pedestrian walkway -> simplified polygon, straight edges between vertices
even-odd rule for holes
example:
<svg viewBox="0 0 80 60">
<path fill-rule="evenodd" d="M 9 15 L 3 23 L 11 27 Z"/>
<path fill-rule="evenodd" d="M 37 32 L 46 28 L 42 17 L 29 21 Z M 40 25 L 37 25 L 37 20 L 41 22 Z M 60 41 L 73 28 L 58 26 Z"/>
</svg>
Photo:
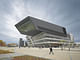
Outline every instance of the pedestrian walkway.
<svg viewBox="0 0 80 60">
<path fill-rule="evenodd" d="M 54 60 L 72 60 L 70 59 L 75 60 L 79 60 L 80 58 L 80 51 L 75 50 L 77 51 L 73 51 L 63 50 L 63 51 L 60 49 L 54 49 L 54 55 L 50 54 L 49 53 L 49 48 L 21 48 L 18 50 L 19 49 L 15 50 L 19 53 L 21 53 L 34 56 L 42 57 Z"/>
<path fill-rule="evenodd" d="M 51 60 L 80 60 L 80 52 L 78 48 L 78 52 L 77 49 L 71 49 L 71 51 L 68 51 L 68 50 L 64 50 L 63 51 L 60 49 L 59 48 L 54 48 L 53 52 L 54 51 L 54 55 L 51 54 L 49 54 L 49 48 L 27 48 L 27 47 L 26 48 L 12 48 L 12 49 L 14 49 L 14 50 L 16 53 L 10 53 L 10 54 L 2 54 L 0 55 L 0 58 L 6 58 L 9 57 L 10 58 L 10 57 L 14 57 L 14 56 L 30 55 L 30 56 L 36 56 L 36 57 L 47 58 L 47 59 L 51 59 Z M 74 52 L 73 50 L 75 50 Z M 9 48 L 8 48 L 9 49 Z M 11 48 L 10 49 L 11 49 Z"/>
</svg>

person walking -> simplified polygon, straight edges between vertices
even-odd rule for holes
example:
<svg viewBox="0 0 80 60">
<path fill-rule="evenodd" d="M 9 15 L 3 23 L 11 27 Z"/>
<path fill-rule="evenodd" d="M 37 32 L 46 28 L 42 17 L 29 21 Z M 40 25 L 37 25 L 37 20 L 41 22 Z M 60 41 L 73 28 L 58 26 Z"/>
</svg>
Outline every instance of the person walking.
<svg viewBox="0 0 80 60">
<path fill-rule="evenodd" d="M 50 53 L 54 54 L 52 47 L 50 47 L 49 50 L 50 50 L 49 54 L 52 54 Z"/>
</svg>

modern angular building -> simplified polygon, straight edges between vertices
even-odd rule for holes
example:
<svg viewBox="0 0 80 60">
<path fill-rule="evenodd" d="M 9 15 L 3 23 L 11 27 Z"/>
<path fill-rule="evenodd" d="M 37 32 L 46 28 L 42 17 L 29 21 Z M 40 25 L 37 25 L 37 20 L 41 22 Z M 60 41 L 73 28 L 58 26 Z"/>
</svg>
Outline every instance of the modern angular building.
<svg viewBox="0 0 80 60">
<path fill-rule="evenodd" d="M 31 46 L 38 46 L 36 47 L 42 46 L 46 47 L 53 46 L 58 46 L 62 44 L 61 41 L 64 40 L 66 42 L 70 41 L 70 37 L 67 33 L 65 28 L 51 23 L 49 23 L 45 21 L 43 21 L 39 19 L 32 17 L 29 16 L 27 17 L 15 25 L 18 30 L 21 34 L 27 35 L 28 45 Z"/>
</svg>

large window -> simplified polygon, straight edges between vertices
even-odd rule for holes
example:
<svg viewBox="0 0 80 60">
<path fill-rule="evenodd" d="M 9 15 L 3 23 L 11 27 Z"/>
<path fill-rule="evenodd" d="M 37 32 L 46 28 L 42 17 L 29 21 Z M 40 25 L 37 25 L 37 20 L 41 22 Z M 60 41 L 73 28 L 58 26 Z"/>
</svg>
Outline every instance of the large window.
<svg viewBox="0 0 80 60">
<path fill-rule="evenodd" d="M 24 25 L 21 25 L 19 29 L 21 30 L 19 31 L 26 32 L 30 31 L 35 30 L 35 28 L 33 24 L 32 25 L 31 21 L 27 21 L 29 22 L 22 24 Z"/>
</svg>

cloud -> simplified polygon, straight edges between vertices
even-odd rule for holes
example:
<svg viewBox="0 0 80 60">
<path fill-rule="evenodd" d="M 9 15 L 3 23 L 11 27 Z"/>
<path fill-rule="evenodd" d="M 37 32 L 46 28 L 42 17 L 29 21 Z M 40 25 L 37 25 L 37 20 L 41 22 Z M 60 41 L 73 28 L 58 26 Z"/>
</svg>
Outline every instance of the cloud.
<svg viewBox="0 0 80 60">
<path fill-rule="evenodd" d="M 3 27 L 0 29 L 1 31 L 0 34 L 3 34 L 3 36 L 6 36 L 6 38 L 8 38 L 7 41 L 9 38 L 12 38 L 12 40 L 10 39 L 11 41 L 13 40 L 17 42 L 16 40 L 19 38 L 25 38 L 25 36 L 24 35 L 22 35 L 18 32 L 18 30 L 15 28 L 15 24 L 21 20 L 21 18 L 23 18 L 24 17 L 24 13 L 25 11 L 24 11 L 25 9 L 23 8 L 24 7 L 23 4 L 19 4 L 22 3 L 22 1 L 18 3 L 18 1 L 13 1 L 12 5 L 10 7 L 12 7 L 12 9 L 10 9 L 11 10 L 11 13 L 8 14 L 8 13 L 5 13 L 3 16 L 5 20 L 2 21 L 2 22 L 5 22 L 5 24 L 2 24 Z M 7 37 L 7 36 L 9 36 Z M 3 30 L 2 29 L 3 29 Z M 4 38 L 5 39 L 5 38 Z M 14 39 L 13 39 L 14 38 Z"/>
<path fill-rule="evenodd" d="M 4 1 L 2 0 L 0 3 L 0 8 L 1 6 L 0 11 L 0 15 L 1 13 L 0 18 L 0 22 L 1 20 L 0 25 L 1 25 L 0 28 L 0 32 L 1 30 L 0 34 L 3 36 L 9 36 L 5 38 L 9 38 L 9 37 L 13 39 L 14 38 L 16 40 L 21 37 L 25 38 L 25 36 L 20 34 L 17 29 L 16 29 L 14 25 L 29 15 L 30 16 L 36 17 L 43 20 L 59 25 L 60 25 L 67 28 L 68 33 L 72 32 L 70 33 L 74 34 L 75 38 L 77 38 L 75 37 L 79 38 L 76 40 L 79 40 L 80 39 L 79 36 L 77 37 L 77 35 L 79 35 L 78 31 L 79 33 L 80 31 L 79 27 L 80 23 L 80 6 L 79 8 L 80 4 L 80 1 L 78 0 L 73 0 L 75 1 L 69 0 L 33 0 L 35 1 L 31 0 L 9 0 L 5 1 L 5 0 Z"/>
<path fill-rule="evenodd" d="M 20 34 L 17 29 L 16 29 L 14 25 L 24 18 L 25 17 L 29 15 L 31 16 L 35 16 L 36 18 L 36 16 L 41 17 L 43 17 L 45 13 L 44 12 L 44 11 L 40 9 L 41 10 L 37 9 L 39 10 L 34 9 L 32 5 L 28 4 L 27 7 L 28 8 L 24 8 L 27 6 L 24 5 L 24 1 L 22 0 L 15 0 L 11 2 L 10 1 L 10 6 L 7 7 L 12 7 L 8 10 L 12 11 L 10 13 L 6 13 L 3 15 L 3 19 L 4 18 L 2 22 L 6 23 L 1 25 L 5 27 L 2 27 L 0 30 L 1 30 L 0 34 L 4 36 L 6 36 L 6 38 L 8 38 L 7 41 L 9 38 L 12 38 L 13 41 L 15 38 L 16 41 L 17 39 L 18 38 L 22 38 L 20 37 L 25 38 L 25 36 Z M 35 14 L 35 12 L 36 12 L 36 13 Z M 3 29 L 3 30 L 2 31 L 2 29 Z M 8 37 L 7 37 L 7 36 L 8 36 Z M 13 38 L 14 38 L 14 39 L 13 39 Z M 10 40 L 11 40 L 11 39 L 10 39 Z"/>
</svg>

